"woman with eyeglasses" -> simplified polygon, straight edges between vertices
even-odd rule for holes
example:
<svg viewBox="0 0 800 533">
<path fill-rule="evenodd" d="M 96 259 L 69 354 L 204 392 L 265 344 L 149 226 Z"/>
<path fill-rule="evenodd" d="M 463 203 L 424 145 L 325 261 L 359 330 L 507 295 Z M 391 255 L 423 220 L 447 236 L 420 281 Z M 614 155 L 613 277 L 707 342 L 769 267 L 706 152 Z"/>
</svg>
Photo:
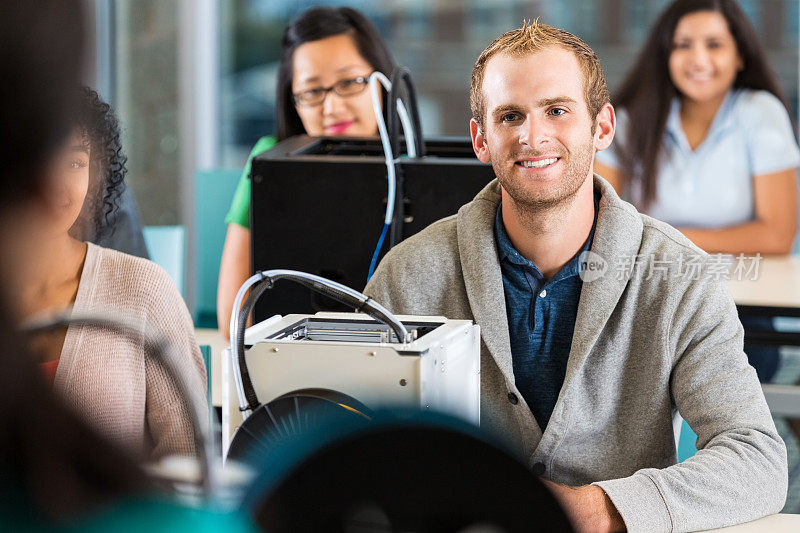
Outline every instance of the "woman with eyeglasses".
<svg viewBox="0 0 800 533">
<path fill-rule="evenodd" d="M 226 220 L 228 227 L 221 263 L 218 288 L 217 311 L 219 330 L 227 339 L 234 298 L 239 288 L 250 274 L 250 186 L 249 175 L 252 158 L 268 150 L 277 142 L 295 135 L 368 137 L 378 135 L 377 123 L 367 85 L 368 78 L 373 71 L 380 71 L 389 77 L 395 65 L 388 47 L 370 21 L 356 10 L 345 7 L 317 7 L 304 12 L 287 27 L 282 38 L 282 52 L 278 76 L 277 111 L 278 135 L 261 138 L 253 148 L 242 175 Z"/>
</svg>

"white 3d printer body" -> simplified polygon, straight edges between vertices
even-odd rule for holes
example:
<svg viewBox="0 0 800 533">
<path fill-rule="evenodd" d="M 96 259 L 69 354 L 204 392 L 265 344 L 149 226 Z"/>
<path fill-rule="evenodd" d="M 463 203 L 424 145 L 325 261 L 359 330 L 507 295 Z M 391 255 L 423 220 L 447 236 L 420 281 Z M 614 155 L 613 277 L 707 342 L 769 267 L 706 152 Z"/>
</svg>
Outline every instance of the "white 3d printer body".
<svg viewBox="0 0 800 533">
<path fill-rule="evenodd" d="M 467 320 L 454 320 L 433 316 L 396 316 L 412 334 L 411 342 L 399 342 L 388 326 L 365 314 L 355 313 L 318 313 L 314 315 L 276 315 L 247 329 L 244 336 L 246 369 L 260 404 L 266 404 L 284 395 L 303 390 L 320 390 L 333 391 L 355 400 L 367 409 L 412 408 L 448 414 L 478 425 L 480 421 L 480 335 L 478 326 Z M 230 348 L 223 353 L 222 451 L 225 458 L 235 433 L 244 420 L 237 394 L 237 367 L 232 359 Z"/>
</svg>

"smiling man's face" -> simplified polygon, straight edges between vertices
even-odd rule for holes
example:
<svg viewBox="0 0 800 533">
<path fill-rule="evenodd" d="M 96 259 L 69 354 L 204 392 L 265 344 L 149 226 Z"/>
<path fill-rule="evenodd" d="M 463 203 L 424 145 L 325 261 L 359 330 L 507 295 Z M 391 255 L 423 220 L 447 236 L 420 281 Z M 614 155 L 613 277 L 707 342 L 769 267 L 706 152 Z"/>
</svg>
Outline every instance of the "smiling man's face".
<svg viewBox="0 0 800 533">
<path fill-rule="evenodd" d="M 487 63 L 482 86 L 486 111 L 481 128 L 474 120 L 470 123 L 475 153 L 482 162 L 490 162 L 503 189 L 518 206 L 538 210 L 548 208 L 570 200 L 586 180 L 591 178 L 596 136 L 594 130 L 595 117 L 590 117 L 584 93 L 584 76 L 576 56 L 564 48 L 553 46 L 522 57 L 498 54 Z"/>
</svg>

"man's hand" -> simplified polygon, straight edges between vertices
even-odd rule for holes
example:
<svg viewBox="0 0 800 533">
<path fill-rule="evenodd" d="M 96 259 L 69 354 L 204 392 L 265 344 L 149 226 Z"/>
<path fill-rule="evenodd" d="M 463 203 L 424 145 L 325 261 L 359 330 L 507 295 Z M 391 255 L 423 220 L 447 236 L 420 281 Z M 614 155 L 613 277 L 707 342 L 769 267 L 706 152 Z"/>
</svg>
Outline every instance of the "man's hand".
<svg viewBox="0 0 800 533">
<path fill-rule="evenodd" d="M 621 516 L 610 499 L 600 487 L 593 485 L 587 485 L 579 487 L 572 487 L 555 483 L 545 479 L 540 479 L 549 488 L 561 505 L 576 531 L 580 533 L 589 532 L 610 532 L 625 531 L 625 526 Z"/>
</svg>

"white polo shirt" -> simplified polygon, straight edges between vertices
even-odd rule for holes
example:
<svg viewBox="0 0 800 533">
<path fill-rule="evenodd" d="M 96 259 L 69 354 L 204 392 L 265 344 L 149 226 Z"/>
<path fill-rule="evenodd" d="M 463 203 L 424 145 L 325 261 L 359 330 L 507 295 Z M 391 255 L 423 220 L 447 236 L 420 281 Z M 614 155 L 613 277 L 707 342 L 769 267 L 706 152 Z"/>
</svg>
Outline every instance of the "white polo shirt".
<svg viewBox="0 0 800 533">
<path fill-rule="evenodd" d="M 753 181 L 757 176 L 800 167 L 800 153 L 786 109 L 775 96 L 766 91 L 738 89 L 728 93 L 713 121 L 707 136 L 695 151 L 691 149 L 680 122 L 680 101 L 673 99 L 667 121 L 659 167 L 657 193 L 655 200 L 647 210 L 647 214 L 675 226 L 718 228 L 747 222 L 754 218 Z M 596 157 L 599 162 L 612 168 L 620 168 L 616 148 L 627 139 L 627 116 L 623 108 L 617 111 L 617 128 L 614 142 L 609 149 L 597 153 Z M 641 186 L 635 182 L 628 194 L 635 204 L 641 204 Z"/>
</svg>

